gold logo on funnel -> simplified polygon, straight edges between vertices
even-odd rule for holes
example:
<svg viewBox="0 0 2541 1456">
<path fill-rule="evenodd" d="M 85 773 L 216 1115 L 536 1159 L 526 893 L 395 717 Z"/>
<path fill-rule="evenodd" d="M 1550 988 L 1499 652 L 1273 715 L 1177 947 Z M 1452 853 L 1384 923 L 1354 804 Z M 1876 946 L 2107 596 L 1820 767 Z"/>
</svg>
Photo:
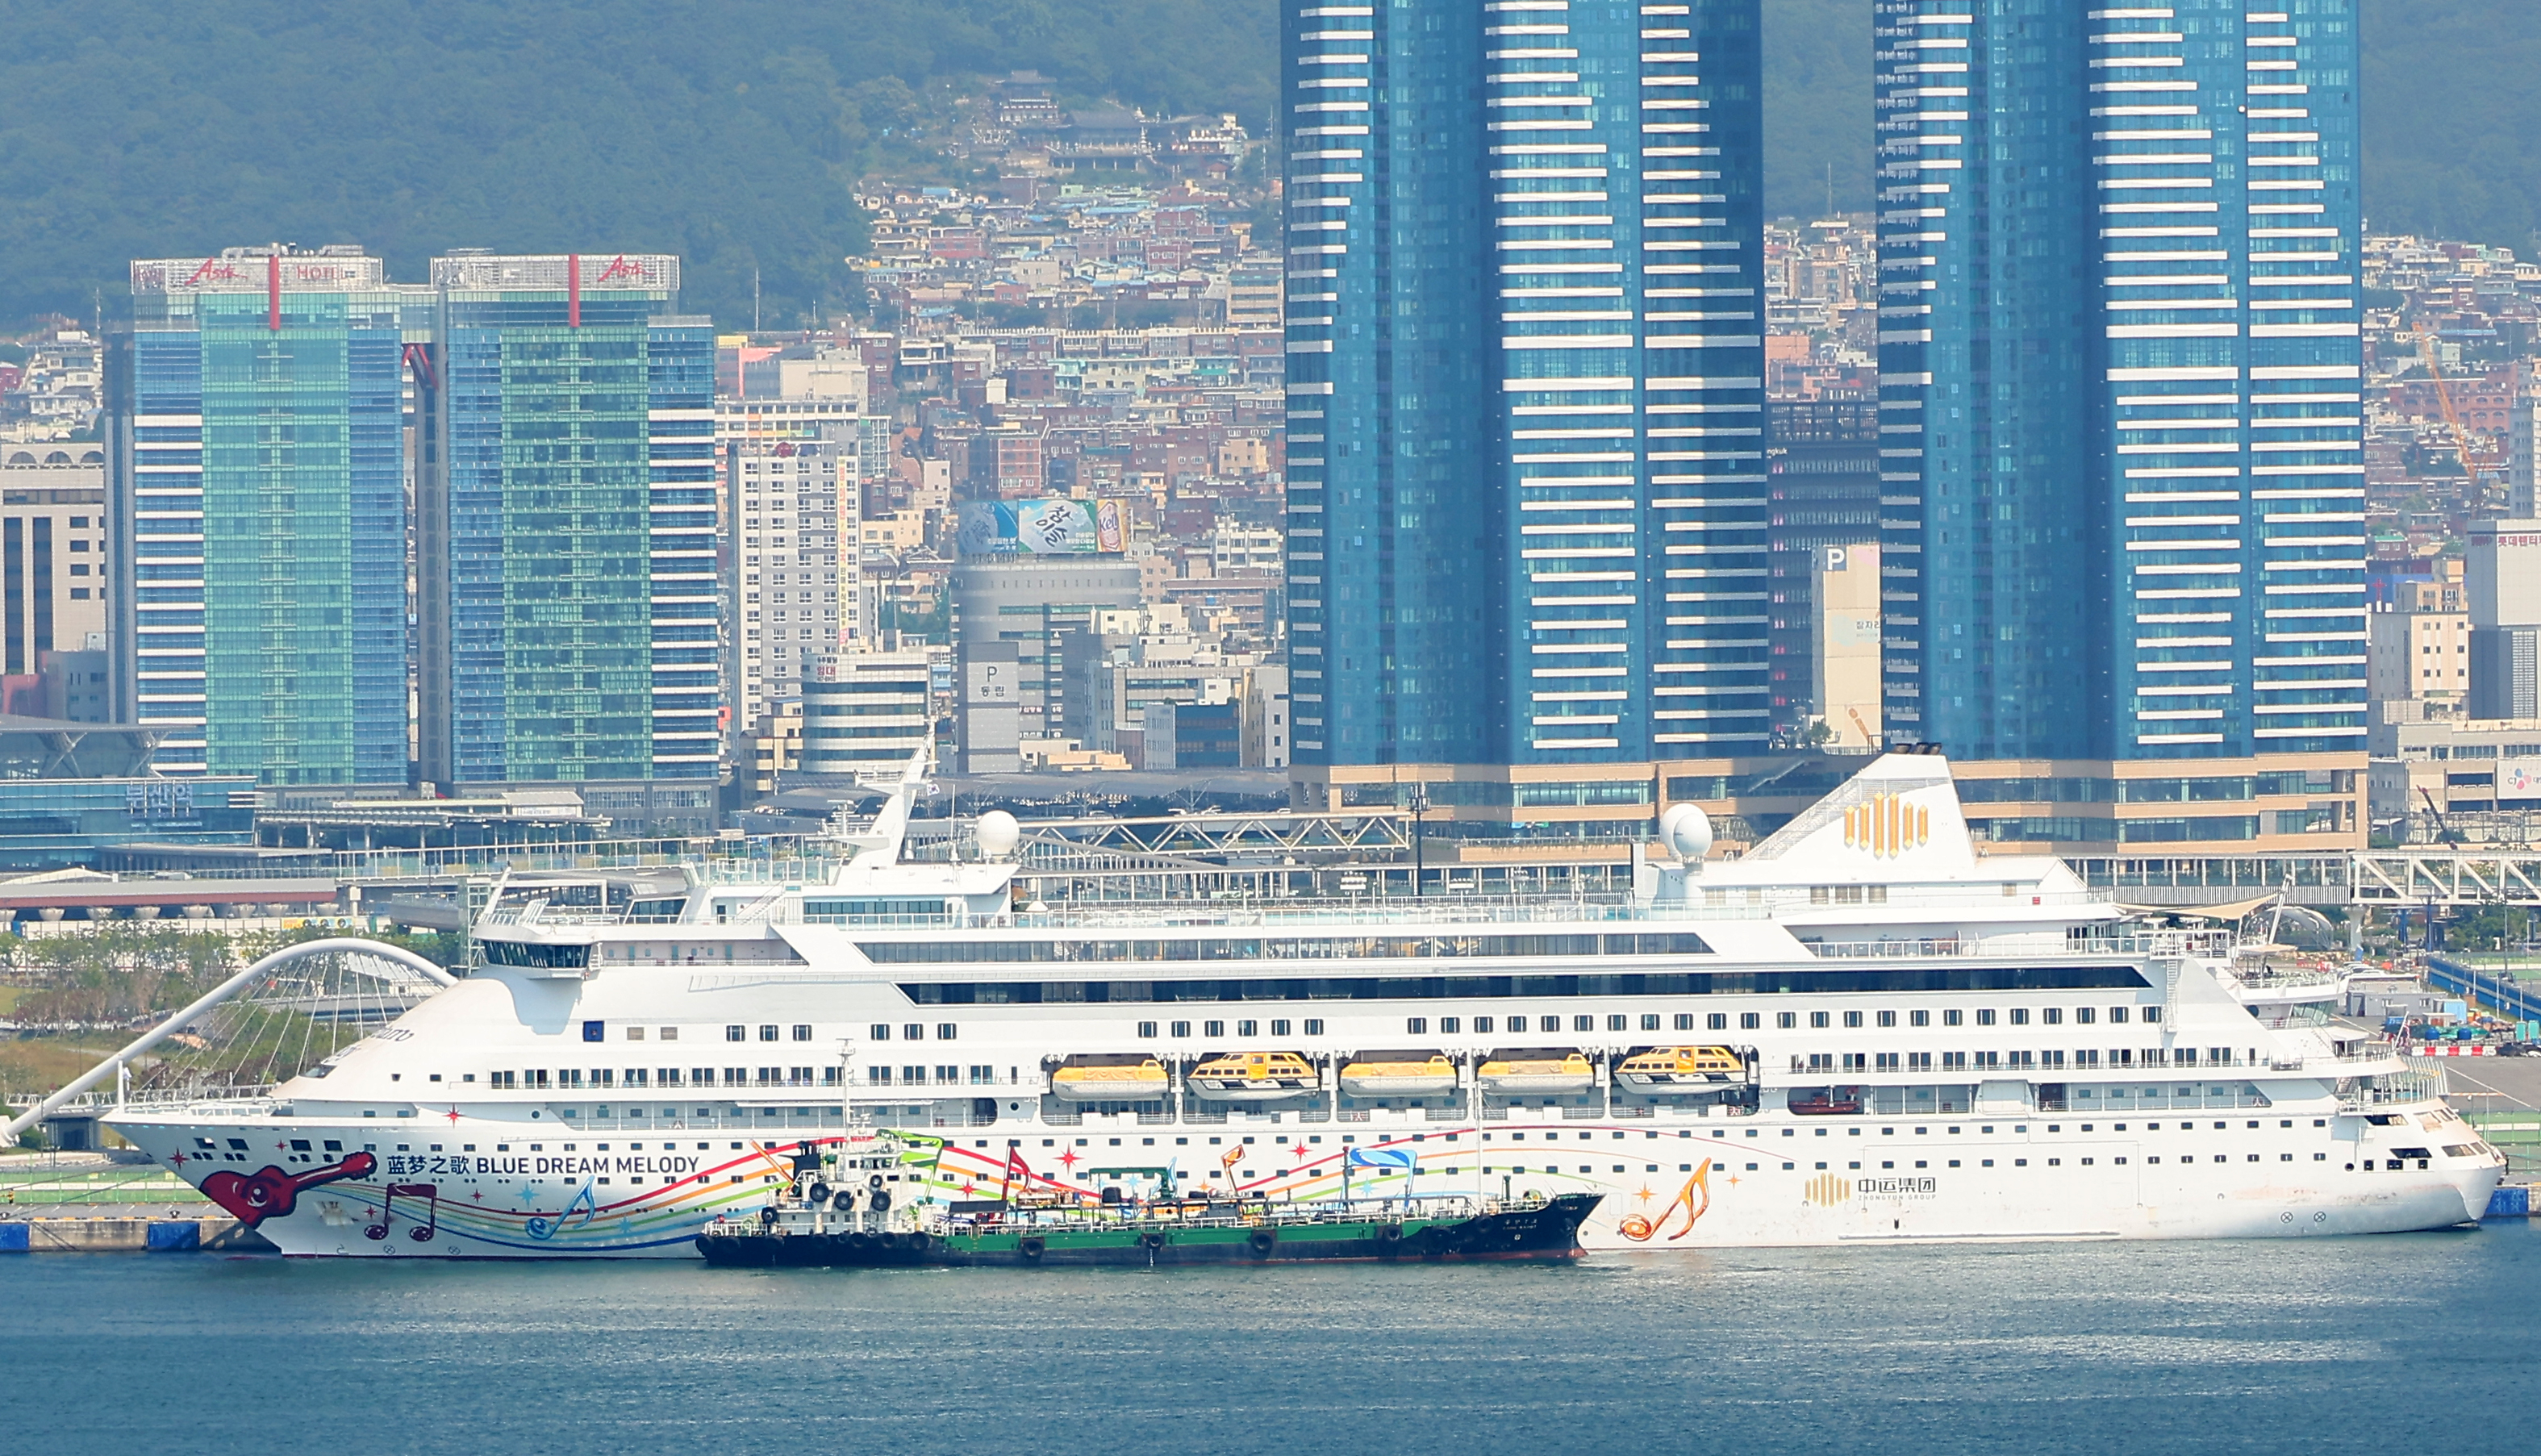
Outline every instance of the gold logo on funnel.
<svg viewBox="0 0 2541 1456">
<path fill-rule="evenodd" d="M 1845 810 L 1845 844 L 1861 849 L 1877 857 L 1892 858 L 1929 841 L 1929 810 L 1906 802 L 1900 794 L 1874 793 L 1867 801 Z"/>
</svg>

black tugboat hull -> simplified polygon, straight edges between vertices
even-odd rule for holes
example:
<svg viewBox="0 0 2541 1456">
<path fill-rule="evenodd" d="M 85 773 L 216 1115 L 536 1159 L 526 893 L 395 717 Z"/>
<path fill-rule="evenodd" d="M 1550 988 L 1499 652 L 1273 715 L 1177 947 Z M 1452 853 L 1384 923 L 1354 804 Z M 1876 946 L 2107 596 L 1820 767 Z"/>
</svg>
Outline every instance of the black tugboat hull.
<svg viewBox="0 0 2541 1456">
<path fill-rule="evenodd" d="M 1380 1220 L 1248 1227 L 1054 1228 L 1025 1232 L 998 1230 L 954 1234 L 783 1234 L 756 1231 L 701 1234 L 696 1245 L 709 1265 L 740 1268 L 1106 1267 L 1355 1262 L 1566 1261 L 1581 1255 L 1576 1232 L 1601 1198 L 1567 1194 L 1540 1206 L 1446 1222 L 1392 1223 Z"/>
</svg>

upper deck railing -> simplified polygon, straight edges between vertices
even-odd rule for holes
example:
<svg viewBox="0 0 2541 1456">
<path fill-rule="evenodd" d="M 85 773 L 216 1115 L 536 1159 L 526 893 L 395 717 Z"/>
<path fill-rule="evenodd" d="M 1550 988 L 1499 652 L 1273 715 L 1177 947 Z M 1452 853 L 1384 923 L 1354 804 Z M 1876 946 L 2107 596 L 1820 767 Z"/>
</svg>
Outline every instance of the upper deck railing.
<svg viewBox="0 0 2541 1456">
<path fill-rule="evenodd" d="M 822 912 L 823 888 L 770 879 L 769 893 L 746 899 L 718 895 L 711 918 L 685 914 L 676 921 L 704 929 L 798 924 L 837 925 L 872 930 L 1196 930 L 1378 926 L 1406 929 L 1444 925 L 1731 922 L 1797 916 L 1875 920 L 1892 913 L 1947 911 L 1973 921 L 2031 918 L 2036 910 L 2072 911 L 2077 919 L 2116 911 L 2106 898 L 2086 891 L 1999 896 L 1991 887 L 1888 886 L 1885 900 L 1834 900 L 1828 886 L 1728 887 L 1693 901 L 1643 904 L 1620 896 L 1491 897 L 1463 894 L 1419 898 L 1314 902 L 1228 900 L 1172 905 L 1149 902 L 1000 910 L 983 915 L 953 908 L 937 914 Z M 486 927 L 598 926 L 672 922 L 663 915 L 637 915 L 624 906 L 495 906 L 478 922 Z M 860 889 L 858 900 L 932 898 Z"/>
</svg>

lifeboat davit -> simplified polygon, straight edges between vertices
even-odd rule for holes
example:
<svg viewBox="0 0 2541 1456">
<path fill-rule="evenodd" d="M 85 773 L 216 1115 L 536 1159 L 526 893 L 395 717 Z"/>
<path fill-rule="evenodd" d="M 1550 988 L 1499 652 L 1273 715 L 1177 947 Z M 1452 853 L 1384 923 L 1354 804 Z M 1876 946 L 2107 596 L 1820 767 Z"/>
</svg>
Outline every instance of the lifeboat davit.
<svg viewBox="0 0 2541 1456">
<path fill-rule="evenodd" d="M 1744 1078 L 1744 1063 L 1732 1050 L 1719 1047 L 1669 1047 L 1652 1049 L 1625 1058 L 1616 1068 L 1616 1081 L 1630 1091 L 1655 1093 L 1704 1088 Z"/>
<path fill-rule="evenodd" d="M 1485 1091 L 1496 1094 L 1577 1095 L 1593 1090 L 1595 1083 L 1594 1067 L 1580 1052 L 1556 1049 L 1515 1051 L 1498 1054 L 1481 1065 L 1477 1079 Z"/>
<path fill-rule="evenodd" d="M 1402 1053 L 1375 1053 L 1347 1062 L 1340 1072 L 1341 1090 L 1351 1096 L 1370 1098 L 1438 1096 L 1454 1092 L 1458 1084 L 1455 1065 L 1442 1054 Z"/>
<path fill-rule="evenodd" d="M 1053 1093 L 1063 1100 L 1081 1102 L 1132 1101 L 1163 1101 L 1170 1087 L 1170 1077 L 1165 1067 L 1153 1057 L 1140 1060 L 1115 1063 L 1071 1063 L 1053 1072 Z"/>
<path fill-rule="evenodd" d="M 1243 1102 L 1267 1102 L 1310 1094 L 1318 1089 L 1318 1076 L 1313 1066 L 1300 1055 L 1287 1052 L 1230 1054 L 1210 1058 L 1191 1069 L 1189 1084 L 1203 1097 L 1218 1101 Z"/>
</svg>

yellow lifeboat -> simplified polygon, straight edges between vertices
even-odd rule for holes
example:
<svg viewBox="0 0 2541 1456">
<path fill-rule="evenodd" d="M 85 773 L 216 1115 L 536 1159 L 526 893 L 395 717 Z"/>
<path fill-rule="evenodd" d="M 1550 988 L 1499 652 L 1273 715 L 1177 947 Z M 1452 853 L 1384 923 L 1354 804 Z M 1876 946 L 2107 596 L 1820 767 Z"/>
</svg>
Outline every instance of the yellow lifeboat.
<svg viewBox="0 0 2541 1456">
<path fill-rule="evenodd" d="M 1058 1069 L 1052 1074 L 1053 1093 L 1063 1100 L 1080 1102 L 1160 1101 L 1166 1097 L 1171 1079 L 1165 1067 L 1154 1057 L 1121 1062 L 1073 1062 Z"/>
<path fill-rule="evenodd" d="M 1222 1055 L 1199 1063 L 1189 1074 L 1190 1085 L 1205 1098 L 1218 1101 L 1267 1102 L 1309 1094 L 1317 1090 L 1318 1078 L 1314 1067 L 1300 1055 L 1287 1052 L 1252 1052 Z"/>
<path fill-rule="evenodd" d="M 1444 1055 L 1436 1053 L 1399 1052 L 1374 1053 L 1345 1064 L 1340 1072 L 1341 1090 L 1351 1096 L 1369 1098 L 1435 1096 L 1454 1092 L 1458 1083 L 1454 1065 Z"/>
<path fill-rule="evenodd" d="M 1595 1084 L 1594 1068 L 1586 1056 L 1575 1051 L 1538 1049 L 1503 1052 L 1483 1063 L 1477 1078 L 1485 1091 L 1496 1094 L 1575 1095 L 1592 1090 Z"/>
<path fill-rule="evenodd" d="M 1633 1092 L 1659 1093 L 1706 1086 L 1743 1079 L 1745 1065 L 1735 1053 L 1723 1047 L 1663 1047 L 1643 1052 L 1624 1059 L 1616 1069 L 1616 1081 Z"/>
</svg>

